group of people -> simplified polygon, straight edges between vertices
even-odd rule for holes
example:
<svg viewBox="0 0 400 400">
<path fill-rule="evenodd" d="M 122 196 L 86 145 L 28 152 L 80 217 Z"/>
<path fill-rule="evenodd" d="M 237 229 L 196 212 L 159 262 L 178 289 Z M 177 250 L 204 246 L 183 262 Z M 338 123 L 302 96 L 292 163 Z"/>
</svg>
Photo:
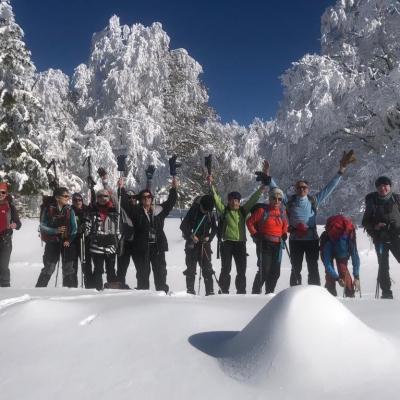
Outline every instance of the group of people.
<svg viewBox="0 0 400 400">
<path fill-rule="evenodd" d="M 350 218 L 340 215 L 331 216 L 327 221 L 324 233 L 319 237 L 317 232 L 316 217 L 318 209 L 338 185 L 348 165 L 355 161 L 355 154 L 351 151 L 343 154 L 338 172 L 319 193 L 310 196 L 309 182 L 302 179 L 295 183 L 296 194 L 285 194 L 270 175 L 268 162 L 264 162 L 260 187 L 242 204 L 241 194 L 237 191 L 229 192 L 226 205 L 214 185 L 212 174 L 208 175 L 209 192 L 196 198 L 179 226 L 185 241 L 185 274 L 187 293 L 196 294 L 195 285 L 197 266 L 204 281 L 205 295 L 213 295 L 216 283 L 220 293 L 230 293 L 232 258 L 236 266 L 235 288 L 237 294 L 246 294 L 246 272 L 247 266 L 246 227 L 256 245 L 258 270 L 253 281 L 251 293 L 259 294 L 265 285 L 265 293 L 274 293 L 280 274 L 282 253 L 286 249 L 291 261 L 290 286 L 302 285 L 302 262 L 305 255 L 308 272 L 308 284 L 321 285 L 318 263 L 320 256 L 325 268 L 325 286 L 332 295 L 337 295 L 336 283 L 343 287 L 345 297 L 354 297 L 356 291 L 360 291 L 360 261 L 357 250 L 355 228 Z M 168 242 L 164 230 L 164 222 L 176 203 L 178 184 L 174 173 L 168 197 L 162 204 L 155 204 L 153 194 L 149 186 L 137 194 L 125 189 L 123 178 L 119 179 L 117 193 L 112 192 L 104 179 L 104 189 L 92 193 L 90 205 L 85 205 L 81 193 L 74 193 L 71 198 L 67 187 L 57 187 L 52 195 L 43 203 L 40 220 L 41 237 L 45 244 L 43 267 L 36 283 L 36 287 L 46 287 L 59 262 L 61 266 L 63 287 L 78 287 L 78 267 L 80 262 L 85 287 L 100 290 L 104 288 L 130 288 L 126 283 L 126 274 L 131 259 L 136 267 L 137 290 L 149 290 L 149 277 L 152 269 L 156 291 L 169 292 L 165 254 L 168 249 Z M 393 298 L 389 268 L 389 251 L 400 263 L 400 196 L 392 192 L 392 181 L 382 175 L 375 182 L 376 191 L 367 195 L 362 224 L 374 242 L 378 260 L 377 292 L 381 288 L 381 298 Z M 10 272 L 8 267 L 12 245 L 12 230 L 20 228 L 21 224 L 5 183 L 0 181 L 0 286 L 10 286 Z M 221 260 L 221 271 L 218 278 L 213 268 L 211 242 L 218 237 L 218 250 Z M 353 277 L 348 271 L 348 262 L 351 257 L 353 267 Z M 262 193 L 268 193 L 266 202 L 259 202 Z M 105 266 L 106 283 L 102 284 Z"/>
</svg>

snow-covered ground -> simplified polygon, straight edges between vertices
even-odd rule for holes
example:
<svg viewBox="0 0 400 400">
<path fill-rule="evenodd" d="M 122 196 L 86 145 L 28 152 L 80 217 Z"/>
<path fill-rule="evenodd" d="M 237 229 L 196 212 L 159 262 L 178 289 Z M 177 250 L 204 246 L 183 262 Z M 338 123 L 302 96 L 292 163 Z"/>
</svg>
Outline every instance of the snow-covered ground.
<svg viewBox="0 0 400 400">
<path fill-rule="evenodd" d="M 166 226 L 171 251 L 167 253 L 168 282 L 174 293 L 170 296 L 154 292 L 118 291 L 109 290 L 99 293 L 93 290 L 54 288 L 54 277 L 46 289 L 33 288 L 41 267 L 42 248 L 37 233 L 37 220 L 25 220 L 22 230 L 15 233 L 11 267 L 12 288 L 0 288 L 0 375 L 1 399 L 152 399 L 374 399 L 378 398 L 397 399 L 399 390 L 400 346 L 399 287 L 393 285 L 395 300 L 375 300 L 376 256 L 366 235 L 358 229 L 358 242 L 361 259 L 362 298 L 336 300 L 321 288 L 304 286 L 287 290 L 290 270 L 287 254 L 283 256 L 282 272 L 275 295 L 221 295 L 205 298 L 203 286 L 199 297 L 185 294 L 183 241 L 179 233 L 179 219 L 167 219 Z M 254 244 L 248 242 L 248 288 L 250 288 L 256 269 Z M 400 279 L 399 265 L 392 259 L 392 277 L 396 283 Z M 135 287 L 134 270 L 131 264 L 127 283 Z M 214 267 L 219 274 L 220 264 L 214 259 Z"/>
</svg>

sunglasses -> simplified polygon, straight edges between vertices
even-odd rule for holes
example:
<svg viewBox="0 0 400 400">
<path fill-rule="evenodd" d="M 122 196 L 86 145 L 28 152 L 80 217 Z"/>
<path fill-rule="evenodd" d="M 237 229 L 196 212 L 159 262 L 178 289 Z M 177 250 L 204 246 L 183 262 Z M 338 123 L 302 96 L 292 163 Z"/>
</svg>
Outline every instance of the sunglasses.
<svg viewBox="0 0 400 400">
<path fill-rule="evenodd" d="M 153 196 L 149 195 L 143 195 L 142 198 L 150 198 Z"/>
<path fill-rule="evenodd" d="M 308 189 L 308 186 L 298 186 L 297 189 L 300 190 L 304 190 Z"/>
<path fill-rule="evenodd" d="M 59 196 L 60 197 L 67 199 L 69 199 L 71 196 L 67 194 Z"/>
<path fill-rule="evenodd" d="M 0 191 L 0 194 L 4 195 L 8 193 L 5 191 Z"/>
<path fill-rule="evenodd" d="M 81 198 L 73 198 L 73 201 L 76 202 L 83 202 L 83 199 Z"/>
<path fill-rule="evenodd" d="M 107 195 L 99 195 L 96 197 L 101 198 L 105 198 L 106 199 L 110 197 Z"/>
<path fill-rule="evenodd" d="M 281 197 L 274 197 L 272 198 L 275 202 L 276 201 L 282 202 L 283 200 L 283 198 Z"/>
</svg>

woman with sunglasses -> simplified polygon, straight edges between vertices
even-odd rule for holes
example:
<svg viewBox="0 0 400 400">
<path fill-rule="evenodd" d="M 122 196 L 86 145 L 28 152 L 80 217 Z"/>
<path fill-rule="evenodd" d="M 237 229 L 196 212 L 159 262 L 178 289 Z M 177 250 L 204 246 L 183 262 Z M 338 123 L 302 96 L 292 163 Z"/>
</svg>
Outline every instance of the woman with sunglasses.
<svg viewBox="0 0 400 400">
<path fill-rule="evenodd" d="M 40 230 L 42 239 L 45 243 L 45 248 L 43 258 L 44 267 L 42 269 L 37 282 L 36 287 L 47 287 L 49 281 L 56 268 L 57 264 L 61 258 L 63 277 L 63 286 L 70 287 L 76 287 L 77 285 L 74 276 L 73 260 L 74 260 L 75 247 L 71 245 L 75 238 L 77 231 L 77 227 L 75 213 L 69 204 L 70 196 L 67 188 L 63 187 L 54 189 L 52 201 L 42 210 L 40 224 Z"/>
<path fill-rule="evenodd" d="M 10 276 L 9 263 L 12 250 L 12 238 L 13 230 L 15 229 L 20 230 L 21 224 L 17 210 L 12 202 L 12 198 L 8 193 L 8 187 L 6 182 L 0 182 L 0 287 L 10 287 Z"/>
<path fill-rule="evenodd" d="M 269 196 L 269 203 L 264 207 L 260 207 L 256 209 L 246 222 L 249 232 L 256 242 L 258 262 L 259 269 L 255 277 L 252 290 L 252 294 L 260 294 L 262 286 L 265 282 L 265 294 L 273 293 L 280 275 L 282 248 L 283 240 L 287 239 L 288 222 L 286 214 L 286 210 L 283 204 L 283 192 L 278 188 L 270 189 Z"/>
</svg>

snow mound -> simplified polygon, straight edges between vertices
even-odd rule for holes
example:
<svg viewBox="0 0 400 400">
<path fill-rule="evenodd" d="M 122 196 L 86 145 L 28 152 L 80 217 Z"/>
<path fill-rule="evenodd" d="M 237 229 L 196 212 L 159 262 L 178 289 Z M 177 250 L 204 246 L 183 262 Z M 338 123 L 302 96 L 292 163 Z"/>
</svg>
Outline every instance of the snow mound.
<svg viewBox="0 0 400 400">
<path fill-rule="evenodd" d="M 227 340 L 221 344 L 218 352 L 214 354 L 219 360 L 221 366 L 225 373 L 238 380 L 262 384 L 268 381 L 268 387 L 272 384 L 282 388 L 290 383 L 294 390 L 317 386 L 321 389 L 332 387 L 332 383 L 339 383 L 341 390 L 350 389 L 352 385 L 370 381 L 390 369 L 397 370 L 397 346 L 388 338 L 370 328 L 358 319 L 340 302 L 322 288 L 314 286 L 289 288 L 275 296 L 251 321 L 243 330 Z"/>
</svg>

